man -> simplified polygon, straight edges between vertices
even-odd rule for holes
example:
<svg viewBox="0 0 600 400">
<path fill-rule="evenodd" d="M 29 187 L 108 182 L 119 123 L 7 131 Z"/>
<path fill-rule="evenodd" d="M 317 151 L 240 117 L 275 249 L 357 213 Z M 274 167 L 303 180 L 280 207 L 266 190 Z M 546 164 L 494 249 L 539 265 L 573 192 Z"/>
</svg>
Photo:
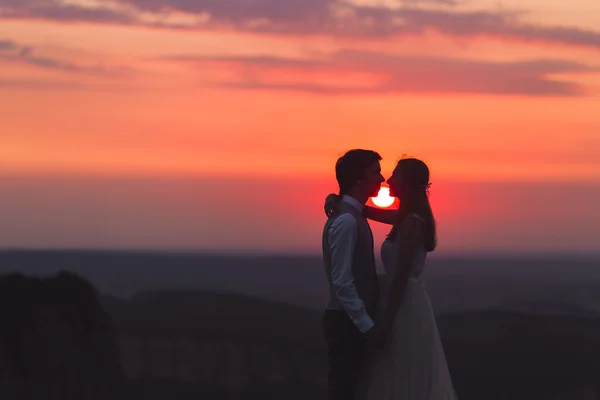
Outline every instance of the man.
<svg viewBox="0 0 600 400">
<path fill-rule="evenodd" d="M 359 373 L 367 343 L 376 348 L 382 347 L 385 339 L 384 331 L 376 325 L 373 319 L 379 295 L 378 280 L 375 267 L 373 236 L 367 220 L 361 215 L 368 198 L 376 195 L 384 179 L 381 173 L 380 154 L 370 150 L 357 149 L 349 151 L 337 160 L 336 167 L 336 176 L 342 198 L 339 213 L 326 222 L 323 232 L 322 243 L 324 264 L 329 284 L 329 299 L 323 318 L 324 337 L 328 345 L 329 359 L 329 399 L 334 400 L 353 400 L 355 394 Z"/>
</svg>

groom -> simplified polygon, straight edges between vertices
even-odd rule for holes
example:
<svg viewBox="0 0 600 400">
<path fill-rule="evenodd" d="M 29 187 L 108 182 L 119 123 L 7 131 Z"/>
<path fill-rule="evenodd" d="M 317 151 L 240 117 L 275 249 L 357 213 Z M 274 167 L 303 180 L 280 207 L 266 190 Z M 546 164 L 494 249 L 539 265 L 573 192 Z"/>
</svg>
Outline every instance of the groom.
<svg viewBox="0 0 600 400">
<path fill-rule="evenodd" d="M 385 339 L 383 331 L 374 323 L 373 318 L 379 294 L 378 280 L 375 267 L 373 236 L 368 223 L 361 213 L 369 197 L 375 196 L 384 180 L 381 171 L 379 154 L 370 150 L 357 149 L 349 151 L 337 160 L 335 171 L 342 199 L 338 215 L 328 219 L 323 230 L 322 245 L 324 263 L 329 285 L 329 299 L 323 318 L 323 327 L 324 337 L 328 345 L 329 365 L 329 400 L 353 400 L 364 353 L 368 344 L 375 348 L 382 347 Z"/>
</svg>

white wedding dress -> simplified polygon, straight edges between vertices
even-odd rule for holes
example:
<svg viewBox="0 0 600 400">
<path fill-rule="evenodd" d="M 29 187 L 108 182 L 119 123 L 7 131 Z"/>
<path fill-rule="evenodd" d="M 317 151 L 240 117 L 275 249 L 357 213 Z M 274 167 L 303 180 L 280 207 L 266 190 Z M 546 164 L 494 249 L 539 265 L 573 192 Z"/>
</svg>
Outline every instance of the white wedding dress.
<svg viewBox="0 0 600 400">
<path fill-rule="evenodd" d="M 358 386 L 357 399 L 362 400 L 455 400 L 456 396 L 447 364 L 430 300 L 423 284 L 419 277 L 424 269 L 427 253 L 424 247 L 415 258 L 411 273 L 401 305 L 396 315 L 395 323 L 384 348 L 369 355 Z M 386 274 L 382 284 L 379 312 L 383 313 L 391 278 L 397 265 L 397 244 L 387 238 L 382 245 L 381 254 Z"/>
</svg>

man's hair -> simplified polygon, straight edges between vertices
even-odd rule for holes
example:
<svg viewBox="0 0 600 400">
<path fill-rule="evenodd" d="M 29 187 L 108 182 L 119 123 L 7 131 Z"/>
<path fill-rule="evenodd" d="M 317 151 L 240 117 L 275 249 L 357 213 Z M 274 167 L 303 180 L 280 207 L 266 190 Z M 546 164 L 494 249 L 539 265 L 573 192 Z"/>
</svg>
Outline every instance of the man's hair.
<svg viewBox="0 0 600 400">
<path fill-rule="evenodd" d="M 376 152 L 371 150 L 358 149 L 354 149 L 347 152 L 337 160 L 335 168 L 337 181 L 339 186 L 340 195 L 348 194 L 359 180 L 363 179 L 365 177 L 366 171 L 371 165 L 377 161 L 379 161 L 383 158 Z"/>
</svg>

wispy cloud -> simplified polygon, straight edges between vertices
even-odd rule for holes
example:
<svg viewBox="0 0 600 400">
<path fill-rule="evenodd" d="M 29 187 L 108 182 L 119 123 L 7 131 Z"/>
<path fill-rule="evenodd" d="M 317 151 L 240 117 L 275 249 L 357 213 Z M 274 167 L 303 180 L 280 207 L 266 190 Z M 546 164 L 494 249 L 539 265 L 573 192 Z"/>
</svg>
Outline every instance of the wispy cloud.
<svg viewBox="0 0 600 400">
<path fill-rule="evenodd" d="M 74 5 L 54 5 L 52 6 L 44 6 L 27 9 L 14 9 L 16 16 L 26 17 L 30 16 L 52 20 L 65 21 L 84 21 L 110 23 L 131 24 L 136 23 L 136 16 L 122 10 L 109 9 L 105 8 L 90 8 Z"/>
<path fill-rule="evenodd" d="M 36 55 L 33 47 L 21 45 L 11 40 L 0 40 L 0 60 L 10 62 L 23 63 L 45 69 L 51 69 L 69 72 L 86 74 L 98 76 L 117 77 L 133 73 L 133 69 L 126 66 L 106 66 L 101 63 L 89 64 L 81 64 L 70 61 L 57 58 Z"/>
<path fill-rule="evenodd" d="M 342 37 L 371 38 L 389 38 L 405 35 L 417 35 L 432 31 L 455 37 L 491 36 L 520 41 L 528 41 L 600 48 L 600 31 L 564 26 L 542 26 L 523 22 L 515 12 L 497 11 L 465 11 L 453 6 L 457 3 L 452 0 L 429 0 L 439 6 L 418 8 L 419 1 L 405 1 L 403 7 L 397 8 L 363 5 L 341 0 L 110 0 L 89 0 L 85 2 L 58 0 L 2 0 L 0 4 L 0 18 L 43 18 L 64 21 L 84 21 L 125 24 L 135 24 L 205 30 L 224 29 L 246 32 L 288 35 L 326 35 Z"/>
<path fill-rule="evenodd" d="M 176 62 L 184 62 L 199 66 L 216 66 L 239 72 L 237 79 L 217 82 L 219 87 L 264 90 L 296 91 L 319 94 L 420 93 L 478 93 L 504 95 L 546 96 L 577 96 L 586 94 L 584 88 L 574 82 L 551 79 L 549 75 L 565 73 L 600 73 L 600 69 L 573 62 L 561 60 L 539 60 L 523 62 L 492 62 L 458 59 L 384 54 L 350 50 L 343 50 L 332 54 L 314 59 L 297 59 L 273 57 L 210 57 L 178 55 L 162 58 Z M 367 74 L 375 78 L 370 86 L 352 84 L 351 74 Z M 325 76 L 337 76 L 336 84 L 326 83 L 313 79 L 315 74 Z"/>
<path fill-rule="evenodd" d="M 55 81 L 35 79 L 0 79 L 0 89 L 11 89 L 42 90 L 54 91 L 59 90 L 89 90 L 91 86 L 83 84 L 75 82 L 59 81 Z"/>
<path fill-rule="evenodd" d="M 12 50 L 16 48 L 16 44 L 12 41 L 8 40 L 0 40 L 0 51 L 7 50 Z"/>
</svg>

